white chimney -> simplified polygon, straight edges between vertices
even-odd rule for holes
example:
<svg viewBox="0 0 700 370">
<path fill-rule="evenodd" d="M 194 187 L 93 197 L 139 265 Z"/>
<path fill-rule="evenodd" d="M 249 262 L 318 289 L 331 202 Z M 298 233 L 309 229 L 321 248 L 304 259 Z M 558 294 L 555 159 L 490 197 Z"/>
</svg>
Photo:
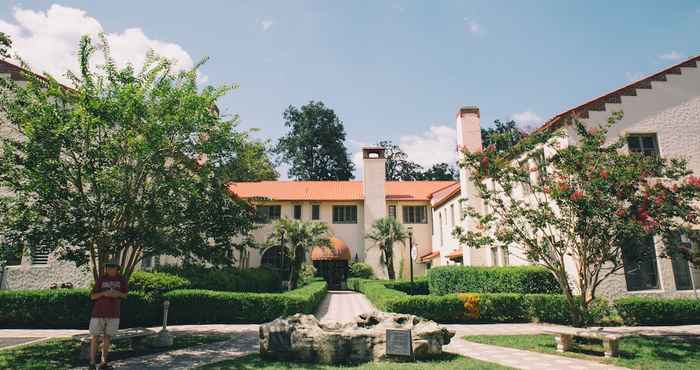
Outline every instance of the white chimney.
<svg viewBox="0 0 700 370">
<path fill-rule="evenodd" d="M 470 152 L 482 151 L 482 144 L 479 108 L 474 106 L 467 106 L 459 109 L 456 119 L 457 139 L 458 150 L 457 155 L 458 164 L 463 158 L 462 151 L 466 149 Z M 470 179 L 470 172 L 460 166 L 459 174 L 460 178 L 460 191 L 463 202 L 463 207 L 471 207 L 478 210 L 482 209 L 483 204 L 476 188 L 472 183 Z M 463 246 L 463 261 L 464 265 L 472 265 L 472 261 L 477 264 L 481 255 L 476 251 Z M 468 217 L 462 221 L 462 226 L 468 230 L 476 231 L 476 223 Z"/>
<path fill-rule="evenodd" d="M 380 218 L 386 217 L 387 212 L 386 207 L 385 178 L 386 174 L 385 166 L 386 162 L 385 153 L 385 149 L 381 147 L 367 147 L 362 149 L 363 159 L 363 183 L 364 205 L 363 213 L 364 217 L 364 230 L 363 235 L 370 231 L 373 223 Z M 365 262 L 371 265 L 375 272 L 382 276 L 385 269 L 380 260 L 381 253 L 379 248 L 365 248 Z M 365 245 L 369 246 L 370 241 L 365 240 Z"/>
</svg>

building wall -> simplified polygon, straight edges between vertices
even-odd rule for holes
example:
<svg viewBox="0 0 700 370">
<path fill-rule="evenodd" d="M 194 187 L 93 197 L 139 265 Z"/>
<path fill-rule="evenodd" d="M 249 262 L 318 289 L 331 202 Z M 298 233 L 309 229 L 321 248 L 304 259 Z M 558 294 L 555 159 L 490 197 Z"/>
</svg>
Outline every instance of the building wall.
<svg viewBox="0 0 700 370">
<path fill-rule="evenodd" d="M 58 261 L 54 255 L 50 255 L 47 264 L 43 265 L 31 265 L 31 256 L 23 256 L 21 265 L 13 266 L 6 266 L 2 275 L 0 283 L 0 289 L 5 290 L 36 289 L 45 289 L 49 288 L 53 285 L 59 286 L 65 283 L 73 284 L 74 287 L 88 287 L 92 280 L 92 276 L 88 266 L 77 268 L 73 262 Z"/>
</svg>

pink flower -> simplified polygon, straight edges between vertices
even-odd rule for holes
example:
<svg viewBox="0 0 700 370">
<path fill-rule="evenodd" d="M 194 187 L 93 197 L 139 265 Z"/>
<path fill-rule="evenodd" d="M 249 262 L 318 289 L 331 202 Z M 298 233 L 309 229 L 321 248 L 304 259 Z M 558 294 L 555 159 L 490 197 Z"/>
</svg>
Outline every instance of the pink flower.
<svg viewBox="0 0 700 370">
<path fill-rule="evenodd" d="M 576 201 L 582 198 L 583 198 L 583 192 L 579 190 L 578 190 L 571 194 L 570 198 L 572 201 Z"/>
<path fill-rule="evenodd" d="M 563 192 L 569 190 L 569 186 L 568 183 L 564 182 L 560 182 L 559 184 L 558 182 L 559 190 Z"/>
<path fill-rule="evenodd" d="M 487 156 L 483 156 L 480 162 L 482 167 L 487 167 L 489 164 L 489 158 Z"/>
<path fill-rule="evenodd" d="M 543 192 L 549 194 L 551 190 L 549 187 L 544 187 L 543 190 Z"/>
<path fill-rule="evenodd" d="M 619 209 L 614 213 L 619 217 L 624 217 L 626 215 L 626 211 L 624 209 L 621 208 Z"/>
<path fill-rule="evenodd" d="M 590 135 L 594 135 L 598 133 L 598 131 L 599 131 L 597 127 L 593 127 L 588 130 L 588 132 Z"/>
<path fill-rule="evenodd" d="M 488 144 L 487 151 L 490 152 L 495 152 L 496 150 L 496 146 L 494 144 L 490 144 L 489 146 Z"/>
<path fill-rule="evenodd" d="M 657 206 L 658 206 L 662 205 L 665 199 L 666 198 L 662 195 L 657 195 L 654 200 L 654 204 Z"/>
<path fill-rule="evenodd" d="M 689 184 L 697 188 L 700 188 L 700 178 L 699 178 L 695 176 L 689 176 L 687 180 Z"/>
</svg>

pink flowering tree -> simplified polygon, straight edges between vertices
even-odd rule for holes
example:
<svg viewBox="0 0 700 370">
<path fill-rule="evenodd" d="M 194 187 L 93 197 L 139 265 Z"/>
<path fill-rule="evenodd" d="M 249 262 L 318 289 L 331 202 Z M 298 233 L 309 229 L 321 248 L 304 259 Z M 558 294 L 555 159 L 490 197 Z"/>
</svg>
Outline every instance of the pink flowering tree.
<svg viewBox="0 0 700 370">
<path fill-rule="evenodd" d="M 624 150 L 626 138 L 622 137 L 611 143 L 606 143 L 607 130 L 623 116 L 616 112 L 605 125 L 588 130 L 575 118 L 568 123 L 576 129 L 579 144 L 563 147 L 557 144 L 564 131 L 534 133 L 505 153 L 497 153 L 496 148 L 490 145 L 485 150 L 471 153 L 463 150 L 464 158 L 460 165 L 468 169 L 478 194 L 488 206 L 488 212 L 468 207 L 465 213 L 478 223 L 473 230 L 456 229 L 454 234 L 471 247 L 497 246 L 520 249 L 529 260 L 546 268 L 555 276 L 567 301 L 572 321 L 576 326 L 587 325 L 589 309 L 596 298 L 596 291 L 604 280 L 623 269 L 622 249 L 626 243 L 646 237 L 658 235 L 663 237 L 668 254 L 679 252 L 697 263 L 697 258 L 691 250 L 682 247 L 675 236 L 681 233 L 695 237 L 689 227 L 697 222 L 700 179 L 691 176 L 684 160 L 641 155 Z M 573 262 L 574 270 L 567 273 L 566 260 Z"/>
</svg>

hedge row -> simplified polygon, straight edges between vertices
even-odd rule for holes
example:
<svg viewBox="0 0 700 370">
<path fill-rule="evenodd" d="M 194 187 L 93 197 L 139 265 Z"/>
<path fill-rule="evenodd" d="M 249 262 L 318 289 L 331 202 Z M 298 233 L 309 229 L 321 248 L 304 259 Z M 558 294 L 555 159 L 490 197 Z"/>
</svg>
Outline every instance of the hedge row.
<svg viewBox="0 0 700 370">
<path fill-rule="evenodd" d="M 562 292 L 553 274 L 542 267 L 532 266 L 486 267 L 456 266 L 434 267 L 428 271 L 428 281 L 430 294 L 441 295 L 466 292 L 485 293 L 514 293 L 529 294 L 533 293 L 554 294 Z"/>
<path fill-rule="evenodd" d="M 163 296 L 170 301 L 173 309 L 168 320 L 173 324 L 238 323 L 261 323 L 273 320 L 278 317 L 298 313 L 313 313 L 327 292 L 327 287 L 325 282 L 316 281 L 296 290 L 278 294 L 272 293 L 255 293 L 221 292 L 206 290 L 178 290 L 167 293 Z"/>
<path fill-rule="evenodd" d="M 625 325 L 661 325 L 684 324 L 700 324 L 700 300 L 694 299 L 665 299 L 642 297 L 629 297 L 619 299 L 614 302 L 615 309 L 622 318 Z"/>
<path fill-rule="evenodd" d="M 269 321 L 279 316 L 300 312 L 312 313 L 326 294 L 326 282 L 314 282 L 299 289 L 283 293 L 237 293 L 196 290 L 176 290 L 163 295 L 172 302 L 169 315 L 169 324 L 210 323 L 259 323 Z M 0 291 L 0 328 L 48 328 L 85 329 L 88 325 L 92 304 L 89 298 L 89 291 L 85 289 L 55 289 L 57 290 Z M 147 326 L 158 325 L 162 322 L 162 308 L 160 301 L 153 299 L 143 292 L 131 291 L 121 306 L 121 327 Z"/>
<path fill-rule="evenodd" d="M 402 291 L 388 288 L 398 283 L 374 280 L 349 279 L 349 287 L 365 294 L 372 303 L 378 308 L 385 311 L 413 314 L 443 323 L 509 322 L 526 322 L 533 321 L 566 324 L 571 323 L 563 295 L 547 294 L 488 293 L 447 294 L 442 296 L 430 295 L 410 295 Z M 607 303 L 601 299 L 592 309 L 590 321 L 595 322 L 599 321 L 608 314 Z"/>
<path fill-rule="evenodd" d="M 281 279 L 278 274 L 269 269 L 263 267 L 257 268 L 240 269 L 229 267 L 221 268 L 192 265 L 186 266 L 168 265 L 157 268 L 159 272 L 174 275 L 185 279 L 190 282 L 187 288 L 192 289 L 201 289 L 217 291 L 236 292 L 279 292 L 282 288 L 280 284 Z"/>
</svg>

